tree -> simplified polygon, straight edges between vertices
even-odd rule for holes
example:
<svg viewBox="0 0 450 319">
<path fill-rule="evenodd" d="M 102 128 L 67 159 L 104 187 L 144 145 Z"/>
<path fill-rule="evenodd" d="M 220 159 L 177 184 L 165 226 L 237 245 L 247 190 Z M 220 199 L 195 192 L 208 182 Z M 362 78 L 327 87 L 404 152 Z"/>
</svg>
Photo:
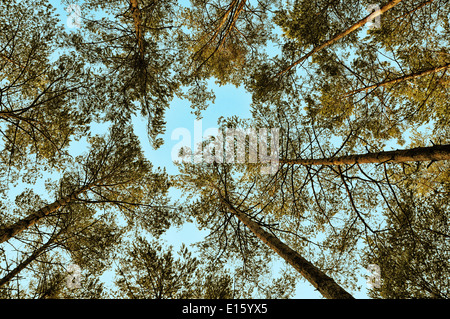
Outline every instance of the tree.
<svg viewBox="0 0 450 319">
<path fill-rule="evenodd" d="M 132 116 L 138 111 L 148 119 L 148 135 L 154 147 L 158 148 L 163 142 L 158 136 L 165 131 L 164 113 L 172 99 L 176 96 L 181 96 L 181 85 L 188 84 L 183 82 L 183 77 L 178 72 L 180 62 L 183 58 L 176 41 L 167 42 L 178 35 L 172 30 L 180 27 L 175 25 L 175 10 L 179 7 L 175 1 L 143 1 L 137 0 L 130 3 L 123 1 L 103 1 L 91 0 L 85 2 L 83 6 L 83 16 L 85 21 L 77 34 L 73 34 L 70 43 L 71 47 L 78 53 L 80 58 L 90 65 L 100 66 L 95 70 L 96 82 L 96 93 L 97 97 L 103 96 L 108 102 L 104 109 L 103 120 L 125 123 L 130 121 Z M 99 19 L 93 12 L 100 11 L 105 15 Z"/>
<path fill-rule="evenodd" d="M 61 182 L 63 196 L 54 202 L 45 206 L 12 224 L 1 229 L 1 242 L 6 241 L 38 222 L 46 216 L 59 210 L 72 201 L 83 201 L 87 203 L 98 203 L 104 206 L 113 205 L 121 209 L 130 220 L 141 219 L 145 220 L 144 216 L 136 216 L 135 210 L 144 207 L 148 214 L 154 207 L 151 201 L 167 190 L 167 181 L 164 181 L 164 174 L 154 174 L 154 181 L 150 173 L 151 165 L 143 157 L 136 138 L 129 129 L 117 126 L 111 129 L 111 133 L 108 139 L 97 137 L 93 138 L 91 152 L 77 161 L 82 165 L 79 171 L 66 172 L 66 176 Z M 93 194 L 93 198 L 80 196 L 89 191 Z M 164 213 L 164 206 L 155 207 Z M 144 183 L 142 186 L 136 183 Z M 126 186 L 126 191 L 122 188 Z"/>
<path fill-rule="evenodd" d="M 10 170 L 27 167 L 26 160 L 35 154 L 37 160 L 46 160 L 48 165 L 58 166 L 58 159 L 65 156 L 69 143 L 86 133 L 86 129 L 95 114 L 90 107 L 93 100 L 87 93 L 92 82 L 88 68 L 80 61 L 74 61 L 74 54 L 64 52 L 64 45 L 67 35 L 60 27 L 52 6 L 43 1 L 26 0 L 20 2 L 14 1 L 0 4 L 3 13 L 0 19 L 0 27 L 2 31 L 0 37 L 0 76 L 1 80 L 0 95 L 0 130 L 4 144 L 1 151 L 2 161 L 8 164 Z M 86 98 L 81 101 L 77 99 L 78 94 L 86 94 Z M 53 55 L 55 51 L 61 53 L 55 59 Z"/>
<path fill-rule="evenodd" d="M 447 144 L 448 137 L 447 96 L 447 71 L 446 28 L 444 18 L 448 8 L 443 2 L 402 2 L 383 14 L 381 28 L 368 31 L 366 37 L 356 33 L 349 34 L 334 45 L 325 47 L 313 54 L 308 65 L 304 59 L 303 69 L 277 75 L 276 70 L 284 70 L 307 54 L 309 46 L 314 48 L 327 39 L 327 33 L 336 34 L 343 29 L 335 26 L 348 18 L 355 19 L 356 14 L 348 14 L 349 10 L 339 10 L 343 19 L 333 19 L 332 2 L 305 4 L 298 1 L 294 8 L 297 15 L 278 15 L 278 22 L 284 29 L 286 37 L 281 57 L 256 67 L 247 87 L 253 94 L 253 127 L 276 127 L 280 129 L 281 163 L 286 159 L 298 159 L 298 166 L 281 165 L 280 170 L 270 178 L 256 178 L 251 191 L 259 194 L 260 202 L 273 217 L 282 214 L 289 216 L 297 222 L 288 229 L 309 239 L 320 237 L 321 250 L 327 248 L 328 265 L 337 267 L 351 257 L 355 262 L 345 265 L 343 273 L 361 263 L 363 259 L 361 253 L 371 248 L 366 243 L 370 236 L 374 241 L 386 231 L 385 217 L 378 212 L 385 209 L 394 209 L 388 199 L 396 187 L 403 187 L 406 173 L 415 170 L 417 177 L 413 183 L 418 192 L 430 193 L 441 183 L 445 183 L 446 177 L 440 170 L 446 167 L 446 161 L 423 163 L 361 165 L 348 154 L 382 153 L 386 144 L 395 140 L 401 146 L 419 131 L 431 132 L 414 139 L 410 148 L 425 146 L 424 141 L 431 140 L 432 144 Z M 376 88 L 345 97 L 348 92 L 371 86 Z M 318 26 L 308 34 L 308 18 Z M 330 165 L 335 157 L 345 161 Z M 309 224 L 317 230 L 312 232 L 304 226 Z M 264 196 L 264 190 L 272 197 Z"/>
<path fill-rule="evenodd" d="M 407 133 L 428 123 L 433 122 L 435 133 L 441 135 L 447 124 L 446 108 L 448 76 L 445 70 L 448 60 L 445 30 L 445 15 L 448 8 L 441 1 L 401 2 L 382 14 L 380 28 L 367 29 L 367 35 L 355 32 L 348 34 L 333 46 L 328 46 L 316 52 L 302 63 L 303 69 L 276 77 L 278 70 L 285 68 L 306 54 L 302 51 L 311 52 L 308 47 L 316 47 L 327 38 L 332 38 L 343 29 L 342 25 L 356 19 L 366 3 L 349 4 L 328 2 L 309 4 L 298 1 L 292 7 L 278 11 L 276 20 L 285 32 L 282 54 L 271 61 L 255 66 L 252 77 L 247 83 L 248 90 L 253 93 L 254 108 L 262 108 L 264 104 L 278 105 L 282 103 L 299 104 L 300 110 L 308 115 L 317 127 L 333 128 L 335 133 L 344 136 L 341 132 L 350 126 L 370 145 L 374 140 L 396 138 L 401 145 Z M 373 86 L 378 88 L 344 97 L 350 92 Z M 309 32 L 309 22 L 319 25 L 314 32 Z"/>
<path fill-rule="evenodd" d="M 449 240 L 448 227 L 448 193 L 434 192 L 428 195 L 422 196 L 407 188 L 398 190 L 397 199 L 400 205 L 392 205 L 393 209 L 386 211 L 388 226 L 388 231 L 377 238 L 372 238 L 370 245 L 371 249 L 366 252 L 366 262 L 380 266 L 381 273 L 381 286 L 371 289 L 370 296 L 374 298 L 399 299 L 417 298 L 421 299 L 436 298 L 449 298 L 448 283 L 448 244 Z"/>
<path fill-rule="evenodd" d="M 344 31 L 336 35 L 332 38 L 326 41 L 315 47 L 310 51 L 292 64 L 283 70 L 276 74 L 279 76 L 287 72 L 291 69 L 297 65 L 301 63 L 310 57 L 314 54 L 340 40 L 361 27 L 367 23 L 373 20 L 378 16 L 389 10 L 402 1 L 400 0 L 392 0 L 380 8 L 379 11 L 375 11 L 371 13 L 365 17 L 354 24 Z M 298 2 L 295 4 L 299 4 Z"/>
<path fill-rule="evenodd" d="M 184 163 L 182 170 L 183 175 L 182 181 L 179 185 L 185 189 L 194 189 L 201 197 L 200 203 L 207 206 L 206 212 L 213 210 L 214 213 L 209 212 L 208 220 L 220 218 L 221 220 L 220 212 L 225 215 L 225 222 L 212 232 L 215 233 L 221 228 L 225 229 L 231 223 L 229 218 L 234 217 L 247 228 L 249 229 L 253 236 L 257 237 L 287 262 L 291 265 L 326 298 L 354 298 L 332 279 L 317 267 L 283 242 L 275 235 L 269 225 L 261 221 L 255 221 L 255 213 L 251 213 L 253 207 L 257 206 L 262 207 L 261 212 L 269 205 L 256 202 L 255 206 L 249 203 L 252 203 L 250 191 L 255 184 L 248 190 L 246 195 L 239 196 L 238 188 L 246 188 L 242 183 L 233 183 L 233 177 L 227 169 L 227 164 L 220 164 L 223 168 L 223 173 L 219 172 L 218 163 L 210 164 L 214 166 L 209 167 L 204 163 L 201 168 L 193 168 L 191 164 Z M 247 251 L 241 249 L 242 257 L 245 261 Z M 268 230 L 264 230 L 262 226 L 268 227 Z M 217 208 L 211 207 L 211 205 L 217 205 Z M 243 236 L 237 233 L 233 236 Z M 220 241 L 215 245 L 221 245 Z M 206 170 L 210 171 L 204 175 Z M 243 204 L 245 208 L 240 208 Z M 204 196 L 209 198 L 207 201 Z M 271 215 L 266 212 L 265 215 Z M 234 202 L 240 204 L 232 204 Z"/>
<path fill-rule="evenodd" d="M 111 129 L 108 137 L 98 136 L 91 138 L 91 151 L 70 163 L 59 183 L 49 184 L 48 190 L 56 193 L 58 200 L 48 205 L 42 205 L 42 200 L 26 194 L 17 197 L 16 201 L 23 212 L 13 214 L 24 217 L 11 223 L 6 222 L 12 218 L 5 213 L 2 228 L 2 241 L 15 247 L 14 242 L 21 241 L 27 244 L 21 248 L 25 257 L 17 262 L 15 267 L 8 266 L 0 282 L 3 286 L 24 272 L 25 268 L 38 267 L 42 254 L 48 254 L 58 266 L 53 271 L 64 273 L 64 260 L 57 256 L 69 255 L 69 259 L 87 271 L 92 278 L 88 283 L 97 285 L 94 279 L 110 266 L 111 259 L 121 236 L 128 231 L 141 229 L 155 235 L 162 233 L 172 222 L 177 223 L 177 216 L 170 217 L 172 210 L 169 206 L 167 197 L 168 181 L 164 172 L 152 172 L 150 163 L 144 159 L 136 137 L 129 128 L 115 125 Z M 51 294 L 70 294 L 61 283 L 55 291 Z M 126 220 L 125 225 L 118 227 L 120 214 Z"/>
<path fill-rule="evenodd" d="M 203 298 L 210 299 L 238 297 L 240 293 L 232 288 L 232 279 L 229 274 L 218 267 L 205 267 L 183 244 L 178 253 L 178 260 L 174 255 L 171 247 L 163 247 L 154 240 L 149 242 L 140 236 L 131 244 L 132 248 L 124 250 L 124 256 L 120 260 L 118 266 L 116 284 L 119 288 L 119 296 L 135 299 L 180 299 Z"/>
<path fill-rule="evenodd" d="M 414 161 L 429 161 L 450 160 L 450 145 L 434 145 L 436 146 L 416 148 L 405 150 L 398 150 L 365 154 L 341 156 L 333 158 L 313 159 L 303 159 L 287 160 L 281 159 L 279 162 L 289 164 L 314 165 L 338 165 L 349 164 L 376 163 L 388 163 L 386 162 L 400 163 Z"/>
<path fill-rule="evenodd" d="M 363 245 L 360 241 L 369 240 L 378 241 L 388 229 L 384 223 L 384 218 L 377 213 L 381 208 L 392 209 L 395 204 L 386 200 L 394 187 L 403 188 L 406 171 L 416 172 L 420 177 L 407 178 L 416 185 L 430 178 L 422 175 L 432 165 L 443 166 L 444 172 L 446 165 L 445 157 L 440 161 L 429 163 L 420 163 L 419 156 L 415 158 L 416 163 L 388 164 L 391 159 L 390 153 L 380 152 L 380 160 L 374 160 L 379 164 L 365 169 L 359 165 L 359 157 L 345 156 L 339 158 L 335 155 L 357 145 L 350 143 L 355 136 L 352 131 L 340 147 L 326 142 L 327 132 L 323 130 L 316 132 L 312 126 L 309 140 L 307 134 L 309 128 L 296 123 L 300 116 L 293 110 L 282 114 L 280 106 L 278 113 L 261 110 L 261 115 L 250 123 L 251 127 L 261 127 L 274 126 L 280 128 L 280 156 L 289 158 L 289 154 L 308 154 L 310 149 L 311 153 L 332 154 L 328 158 L 308 160 L 299 159 L 295 162 L 303 167 L 281 165 L 280 170 L 273 176 L 263 178 L 257 174 L 251 164 L 240 164 L 244 169 L 238 173 L 226 174 L 220 178 L 220 182 L 228 185 L 220 187 L 226 190 L 237 204 L 242 205 L 245 212 L 254 218 L 260 214 L 266 218 L 275 218 L 277 223 L 276 231 L 295 229 L 295 235 L 306 241 L 315 238 L 314 233 L 320 234 L 321 242 L 320 247 L 330 249 L 325 256 L 335 258 L 337 263 L 341 263 L 347 253 L 357 260 L 351 253 L 357 250 L 363 252 L 371 247 Z M 434 148 L 413 148 L 404 152 L 425 152 Z M 240 122 L 229 118 L 224 126 L 233 127 Z M 300 226 L 301 224 L 314 225 L 315 230 L 312 232 Z M 433 183 L 445 183 L 446 177 L 441 175 Z M 215 182 L 214 174 L 208 173 L 209 184 Z M 295 219 L 294 227 L 290 227 L 286 220 Z M 274 222 L 270 224 L 259 219 L 260 223 L 269 228 Z M 416 140 L 415 145 L 423 143 L 423 137 Z M 200 181 L 195 181 L 197 189 L 202 187 Z M 199 168 L 190 175 L 199 174 L 200 164 Z M 252 211 L 256 206 L 260 213 Z M 310 165 L 324 165 L 315 168 Z M 214 195 L 208 192 L 207 197 Z"/>
<path fill-rule="evenodd" d="M 325 297 L 329 299 L 354 299 L 351 295 L 336 283 L 335 281 L 305 259 L 295 251 L 268 232 L 264 230 L 256 223 L 250 219 L 241 211 L 235 208 L 225 200 L 225 203 L 229 208 L 238 218 L 244 224 L 258 237 L 295 268 L 300 273 Z"/>
<path fill-rule="evenodd" d="M 27 256 L 19 261 L 13 269 L 5 269 L 6 273 L 0 280 L 0 285 L 4 293 L 10 293 L 13 287 L 7 285 L 20 275 L 24 278 L 31 278 L 28 284 L 29 289 L 24 291 L 28 294 L 42 294 L 40 298 L 53 298 L 62 297 L 67 298 L 79 294 L 90 295 L 89 288 L 107 268 L 124 231 L 116 223 L 113 217 L 107 214 L 94 218 L 95 211 L 79 205 L 73 205 L 65 209 L 63 214 L 47 218 L 54 220 L 54 227 L 35 227 L 34 232 L 30 232 L 26 238 L 27 244 L 22 254 Z M 67 284 L 69 272 L 65 270 L 69 264 L 75 265 L 84 271 L 85 276 L 80 278 L 80 287 L 73 287 Z M 27 249 L 33 250 L 28 254 Z M 74 292 L 73 288 L 78 288 Z"/>
<path fill-rule="evenodd" d="M 186 36 L 186 49 L 191 54 L 186 70 L 195 78 L 214 78 L 220 85 L 231 84 L 238 86 L 242 83 L 243 75 L 242 70 L 247 69 L 252 62 L 261 55 L 265 56 L 265 46 L 270 40 L 274 42 L 275 38 L 272 33 L 272 26 L 270 22 L 272 8 L 282 4 L 271 1 L 259 1 L 255 3 L 245 0 L 234 0 L 224 3 L 213 0 L 203 0 L 199 1 L 191 1 L 192 5 L 183 10 L 181 18 L 190 31 Z"/>
</svg>

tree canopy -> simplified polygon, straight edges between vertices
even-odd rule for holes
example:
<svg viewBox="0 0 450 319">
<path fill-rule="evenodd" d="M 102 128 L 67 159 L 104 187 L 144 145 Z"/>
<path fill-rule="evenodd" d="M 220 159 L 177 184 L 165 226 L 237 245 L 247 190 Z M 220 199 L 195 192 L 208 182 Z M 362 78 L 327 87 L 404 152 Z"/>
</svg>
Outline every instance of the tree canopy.
<svg viewBox="0 0 450 319">
<path fill-rule="evenodd" d="M 0 0 L 0 298 L 53 298 L 188 299 L 293 298 L 298 288 L 309 284 L 324 298 L 353 298 L 363 290 L 371 298 L 449 298 L 450 98 L 450 6 L 447 0 L 387 0 L 377 4 L 371 1 L 315 0 L 274 1 L 262 0 L 84 0 Z M 169 143 L 167 128 L 177 118 L 168 114 L 176 101 L 182 101 L 186 110 L 200 119 L 214 107 L 217 86 L 240 88 L 250 97 L 250 118 L 224 117 L 219 109 L 213 109 L 218 133 L 200 140 L 191 150 L 182 149 L 177 160 L 161 150 Z M 166 242 L 168 231 L 191 223 L 207 234 L 190 246 L 182 241 Z M 361 287 L 360 281 L 373 266 L 380 270 L 375 286 Z M 174 175 L 157 166 L 147 147 L 178 170 Z M 136 130 L 136 119 L 146 121 L 146 133 Z"/>
</svg>

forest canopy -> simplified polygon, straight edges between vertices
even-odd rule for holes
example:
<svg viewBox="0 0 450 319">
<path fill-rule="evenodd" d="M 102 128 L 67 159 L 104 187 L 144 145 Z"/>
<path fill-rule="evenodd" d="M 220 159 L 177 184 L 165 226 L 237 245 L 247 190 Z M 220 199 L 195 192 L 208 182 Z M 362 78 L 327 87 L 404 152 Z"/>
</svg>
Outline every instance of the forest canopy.
<svg viewBox="0 0 450 319">
<path fill-rule="evenodd" d="M 349 299 L 364 297 L 381 299 L 450 298 L 450 3 L 446 0 L 345 1 L 341 0 L 157 0 L 0 0 L 0 299 L 105 299 L 226 299 L 249 298 L 282 299 L 298 297 L 298 291 L 306 287 L 315 293 L 308 298 Z M 212 109 L 217 128 L 187 148 L 165 151 L 174 142 L 167 136 L 196 136 L 194 130 L 172 130 L 174 101 L 182 101 L 184 115 L 189 113 L 199 120 Z M 243 102 L 250 116 L 223 116 L 234 107 L 216 99 L 221 87 L 229 87 L 250 97 Z M 168 231 L 193 223 L 200 240 L 190 245 L 190 238 L 176 238 L 166 243 Z M 145 130 L 136 130 L 136 119 L 145 123 Z M 177 173 L 167 170 L 173 164 Z"/>
</svg>

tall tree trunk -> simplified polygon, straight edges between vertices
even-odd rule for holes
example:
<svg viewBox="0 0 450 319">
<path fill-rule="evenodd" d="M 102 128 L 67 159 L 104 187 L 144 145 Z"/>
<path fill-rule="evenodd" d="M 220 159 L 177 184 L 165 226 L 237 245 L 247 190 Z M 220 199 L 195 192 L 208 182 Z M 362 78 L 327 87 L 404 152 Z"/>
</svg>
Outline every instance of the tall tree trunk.
<svg viewBox="0 0 450 319">
<path fill-rule="evenodd" d="M 355 298 L 335 282 L 332 278 L 328 276 L 318 268 L 311 263 L 276 237 L 270 233 L 261 228 L 261 226 L 252 220 L 244 213 L 240 210 L 234 207 L 226 198 L 222 197 L 220 191 L 216 188 L 222 201 L 233 214 L 259 238 L 287 262 L 291 265 L 327 299 L 353 299 Z"/>
<path fill-rule="evenodd" d="M 131 3 L 131 10 L 133 18 L 136 36 L 141 59 L 145 58 L 144 57 L 144 47 L 142 29 L 141 12 L 138 5 L 138 0 L 131 0 L 130 5 Z"/>
<path fill-rule="evenodd" d="M 80 188 L 71 194 L 43 207 L 37 211 L 20 220 L 9 226 L 7 226 L 0 230 L 0 243 L 7 241 L 19 233 L 33 225 L 46 216 L 60 209 L 66 205 L 70 202 L 77 198 L 77 196 L 85 192 L 100 182 L 98 180 L 95 184 L 93 183 Z"/>
<path fill-rule="evenodd" d="M 450 68 L 450 63 L 446 63 L 448 64 L 442 66 L 427 70 L 420 72 L 410 74 L 390 80 L 386 80 L 376 84 L 357 89 L 346 93 L 345 96 L 346 97 L 350 96 L 363 91 L 377 88 L 392 84 L 398 83 L 404 81 L 413 79 L 438 72 Z"/>
<path fill-rule="evenodd" d="M 393 0 L 389 2 L 378 11 L 373 12 L 350 27 L 341 33 L 335 36 L 331 39 L 318 46 L 314 48 L 308 53 L 283 70 L 278 73 L 275 77 L 278 77 L 283 74 L 287 72 L 294 67 L 310 57 L 311 56 L 316 53 L 328 46 L 334 43 L 371 21 L 376 17 L 391 9 L 403 0 Z"/>
<path fill-rule="evenodd" d="M 0 288 L 4 286 L 6 284 L 17 275 L 24 269 L 33 261 L 43 253 L 56 239 L 59 235 L 61 233 L 57 233 L 52 236 L 47 242 L 37 249 L 28 257 L 19 264 L 11 271 L 5 276 L 4 277 L 0 279 Z"/>
<path fill-rule="evenodd" d="M 437 145 L 429 147 L 421 147 L 403 150 L 384 151 L 380 152 L 343 156 L 330 158 L 310 159 L 280 159 L 279 163 L 289 164 L 312 165 L 333 165 L 354 164 L 377 163 L 386 163 L 390 162 L 395 163 L 399 163 L 413 161 L 431 161 L 450 160 L 450 144 L 448 145 Z"/>
</svg>

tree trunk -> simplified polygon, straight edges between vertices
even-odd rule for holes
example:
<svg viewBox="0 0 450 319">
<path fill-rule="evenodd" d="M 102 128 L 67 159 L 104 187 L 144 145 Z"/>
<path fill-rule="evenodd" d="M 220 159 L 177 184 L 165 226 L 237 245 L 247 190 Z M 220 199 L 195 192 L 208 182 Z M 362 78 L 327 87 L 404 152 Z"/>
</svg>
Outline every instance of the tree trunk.
<svg viewBox="0 0 450 319">
<path fill-rule="evenodd" d="M 219 192 L 222 201 L 235 216 L 245 225 L 259 238 L 287 262 L 291 265 L 327 299 L 354 299 L 354 297 L 337 284 L 332 278 L 328 276 L 318 268 L 311 263 L 276 237 L 270 233 L 261 228 L 261 226 L 252 220 L 244 213 L 229 203 Z"/>
<path fill-rule="evenodd" d="M 294 159 L 292 160 L 284 159 L 279 160 L 279 163 L 289 164 L 312 165 L 338 165 L 351 164 L 380 163 L 400 163 L 414 161 L 416 162 L 421 161 L 431 161 L 450 160 L 450 144 L 446 145 L 437 145 L 430 147 L 421 147 L 403 150 L 384 151 L 380 152 L 343 156 L 331 158 L 311 159 Z"/>
<path fill-rule="evenodd" d="M 142 29 L 141 13 L 139 8 L 138 5 L 138 0 L 131 0 L 130 2 L 131 8 L 135 29 L 138 46 L 140 54 L 140 58 L 143 59 L 144 57 L 144 47 Z"/>
<path fill-rule="evenodd" d="M 318 52 L 328 46 L 334 43 L 371 21 L 376 17 L 380 15 L 389 10 L 403 0 L 393 0 L 389 2 L 378 11 L 372 13 L 359 21 L 347 29 L 343 32 L 337 35 L 331 39 L 318 46 L 314 48 L 308 53 L 292 64 L 288 67 L 278 73 L 275 77 L 277 77 L 285 73 L 314 54 Z"/>
<path fill-rule="evenodd" d="M 357 89 L 353 91 L 346 93 L 345 96 L 346 97 L 350 96 L 363 91 L 373 89 L 400 82 L 413 79 L 438 72 L 450 68 L 450 63 L 447 64 L 439 67 L 438 67 L 420 72 L 416 73 L 410 74 L 390 80 L 386 80 L 382 82 L 372 85 Z"/>
<path fill-rule="evenodd" d="M 58 210 L 66 205 L 70 202 L 74 200 L 79 195 L 85 192 L 96 184 L 90 184 L 83 187 L 74 192 L 70 195 L 64 197 L 54 202 L 43 207 L 37 211 L 20 220 L 9 226 L 0 229 L 0 243 L 7 241 L 19 233 L 33 225 L 46 216 Z"/>
<path fill-rule="evenodd" d="M 46 243 L 37 249 L 27 258 L 18 265 L 10 272 L 7 275 L 0 279 L 0 288 L 4 286 L 6 284 L 17 275 L 24 269 L 33 261 L 43 253 L 56 239 L 59 235 L 59 233 L 54 235 L 53 235 Z"/>
<path fill-rule="evenodd" d="M 240 14 L 243 10 L 246 2 L 246 0 L 242 0 L 244 1 L 239 2 L 237 7 L 235 11 L 232 16 L 231 21 L 227 23 L 226 31 L 224 35 L 220 40 L 218 46 L 218 48 L 222 47 L 228 35 L 235 26 L 237 20 Z M 218 34 L 223 24 L 223 21 L 220 26 L 217 29 L 216 34 Z"/>
</svg>

